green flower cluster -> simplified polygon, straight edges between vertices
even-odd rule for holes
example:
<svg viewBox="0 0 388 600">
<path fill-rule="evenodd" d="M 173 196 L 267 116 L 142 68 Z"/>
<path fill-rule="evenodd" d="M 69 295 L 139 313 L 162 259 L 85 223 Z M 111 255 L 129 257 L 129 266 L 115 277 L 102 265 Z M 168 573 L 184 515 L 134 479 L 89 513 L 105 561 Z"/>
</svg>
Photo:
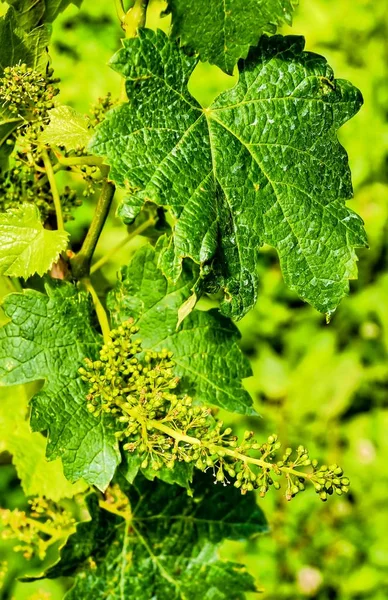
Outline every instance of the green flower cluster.
<svg viewBox="0 0 388 600">
<path fill-rule="evenodd" d="M 4 68 L 3 78 L 0 81 L 0 101 L 13 116 L 19 117 L 27 124 L 39 122 L 42 123 L 46 119 L 49 110 L 54 107 L 54 97 L 59 93 L 59 89 L 54 85 L 60 80 L 52 78 L 53 72 L 52 70 L 45 75 L 35 70 L 30 68 L 24 64 Z"/>
<path fill-rule="evenodd" d="M 39 156 L 34 156 L 29 152 L 17 151 L 13 158 L 14 166 L 0 176 L 0 211 L 5 211 L 13 208 L 17 208 L 22 202 L 30 202 L 36 205 L 39 209 L 43 222 L 45 222 L 55 215 L 55 209 L 53 201 L 52 192 L 47 177 L 44 172 L 43 163 Z M 82 201 L 78 198 L 77 193 L 68 186 L 66 186 L 60 195 L 63 215 L 65 221 L 71 220 L 74 207 L 81 205 Z"/>
<path fill-rule="evenodd" d="M 335 492 L 339 495 L 348 491 L 349 481 L 337 465 L 319 467 L 317 460 L 311 460 L 305 447 L 299 446 L 296 451 L 287 447 L 280 461 L 278 456 L 281 445 L 276 435 L 271 435 L 265 443 L 257 442 L 252 431 L 246 431 L 242 440 L 238 440 L 229 426 L 225 428 L 222 421 L 213 417 L 211 409 L 195 404 L 189 395 L 176 393 L 180 381 L 174 374 L 174 365 L 171 352 L 164 350 L 143 352 L 140 339 L 132 338 L 139 330 L 132 319 L 110 332 L 110 341 L 101 348 L 98 361 L 85 359 L 85 366 L 79 369 L 82 380 L 88 384 L 87 409 L 97 417 L 104 413 L 112 413 L 117 424 L 116 436 L 125 451 L 139 454 L 142 468 L 150 467 L 156 471 L 163 467 L 173 469 L 176 461 L 192 463 L 202 471 L 212 470 L 216 481 L 226 485 L 234 479 L 234 486 L 244 494 L 257 489 L 263 498 L 271 486 L 280 490 L 279 477 L 286 477 L 286 498 L 289 500 L 305 489 L 305 482 L 310 480 L 322 501 Z"/>
<path fill-rule="evenodd" d="M 93 104 L 90 110 L 91 115 L 90 118 L 90 125 L 94 128 L 104 120 L 106 112 L 112 108 L 116 103 L 112 98 L 111 92 L 108 92 L 106 96 L 98 99 L 97 103 Z"/>
<path fill-rule="evenodd" d="M 14 551 L 21 552 L 26 559 L 30 559 L 36 556 L 41 560 L 45 558 L 48 548 L 60 539 L 65 537 L 72 532 L 75 521 L 69 512 L 61 506 L 42 497 L 37 497 L 29 501 L 30 509 L 28 513 L 17 509 L 13 510 L 5 509 L 0 508 L 0 531 L 2 540 L 11 540 L 15 542 Z"/>
<path fill-rule="evenodd" d="M 23 202 L 32 202 L 39 208 L 43 222 L 49 221 L 55 214 L 55 210 L 51 188 L 45 170 L 39 138 L 42 132 L 49 122 L 49 110 L 54 107 L 54 99 L 60 90 L 55 85 L 59 80 L 53 78 L 53 71 L 49 70 L 45 75 L 22 64 L 5 68 L 3 76 L 0 80 L 0 102 L 12 118 L 20 118 L 20 123 L 16 130 L 8 139 L 6 143 L 15 148 L 12 158 L 12 167 L 0 176 L 0 211 L 16 208 Z M 60 194 L 63 217 L 65 221 L 72 219 L 72 210 L 83 202 L 78 197 L 76 191 L 66 186 Z"/>
</svg>

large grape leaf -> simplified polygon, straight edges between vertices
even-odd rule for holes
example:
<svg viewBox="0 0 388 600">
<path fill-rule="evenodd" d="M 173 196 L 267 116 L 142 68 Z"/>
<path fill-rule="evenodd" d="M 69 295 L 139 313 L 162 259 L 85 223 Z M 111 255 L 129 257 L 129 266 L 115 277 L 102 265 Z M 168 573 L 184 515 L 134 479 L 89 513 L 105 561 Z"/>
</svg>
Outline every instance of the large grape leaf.
<svg viewBox="0 0 388 600">
<path fill-rule="evenodd" d="M 215 283 L 226 292 L 221 308 L 224 314 L 239 318 L 255 303 L 257 292 L 257 254 L 259 246 L 265 242 L 277 248 L 284 277 L 288 285 L 320 311 L 331 313 L 348 290 L 350 278 L 356 277 L 356 256 L 354 248 L 365 245 L 366 241 L 361 219 L 344 204 L 353 194 L 346 152 L 337 139 L 337 129 L 357 112 L 363 102 L 360 92 L 345 80 L 334 80 L 333 72 L 323 57 L 303 51 L 304 39 L 299 37 L 263 36 L 259 45 L 241 65 L 239 82 L 233 89 L 221 94 L 209 108 L 203 108 L 188 94 L 187 83 L 198 59 L 187 56 L 160 31 L 140 30 L 138 38 L 125 40 L 124 46 L 113 59 L 112 66 L 125 77 L 129 101 L 110 111 L 91 142 L 92 151 L 107 158 L 112 179 L 130 192 L 121 211 L 132 217 L 145 200 L 169 207 L 175 223 L 170 248 L 160 260 L 166 275 L 175 280 L 179 277 L 183 258 L 187 256 L 202 266 L 212 265 Z"/>
<path fill-rule="evenodd" d="M 172 34 L 180 38 L 181 44 L 199 53 L 201 60 L 216 64 L 227 73 L 231 74 L 238 60 L 247 56 L 250 46 L 255 46 L 263 33 L 275 33 L 277 26 L 284 23 L 291 24 L 292 20 L 292 13 L 299 0 L 211 0 L 195 0 L 167 0 L 168 6 L 168 12 L 172 12 Z"/>
<path fill-rule="evenodd" d="M 26 386 L 0 387 L 0 452 L 7 450 L 12 455 L 12 459 L 25 494 L 29 496 L 41 495 L 56 502 L 63 498 L 70 498 L 86 489 L 87 485 L 82 481 L 72 484 L 65 477 L 60 459 L 48 462 L 45 456 L 46 440 L 40 433 L 31 431 L 27 419 L 29 394 Z"/>
<path fill-rule="evenodd" d="M 109 420 L 94 417 L 87 411 L 85 397 L 86 389 L 77 372 L 85 357 L 95 357 L 102 342 L 101 337 L 95 330 L 89 298 L 70 284 L 51 280 L 46 283 L 46 295 L 33 290 L 25 290 L 23 294 L 10 294 L 4 299 L 3 309 L 10 322 L 0 329 L 0 385 L 12 385 L 44 380 L 44 387 L 32 400 L 31 424 L 33 431 L 47 431 L 47 458 L 51 460 L 62 457 L 65 475 L 73 482 L 81 478 L 103 490 L 108 485 L 120 460 L 120 453 Z"/>
<path fill-rule="evenodd" d="M 41 277 L 58 258 L 61 252 L 65 250 L 67 246 L 69 234 L 64 231 L 54 231 L 46 229 L 42 225 L 38 208 L 34 205 L 26 203 L 17 209 L 0 214 L 0 273 L 4 275 L 27 278 L 37 272 Z"/>
<path fill-rule="evenodd" d="M 35 69 L 44 70 L 48 59 L 47 48 L 50 36 L 50 30 L 48 26 L 44 25 L 39 26 L 28 32 L 22 29 L 19 25 L 17 14 L 13 7 L 10 7 L 5 15 L 0 18 L 0 77 L 1 77 L 5 67 L 16 65 L 20 63 L 24 63 Z"/>
<path fill-rule="evenodd" d="M 45 576 L 50 578 L 77 573 L 74 586 L 66 596 L 67 600 L 101 598 L 135 600 L 149 600 L 153 598 L 160 600 L 243 600 L 245 592 L 256 590 L 254 581 L 242 565 L 220 560 L 217 555 L 217 546 L 224 539 L 245 539 L 266 531 L 266 522 L 262 512 L 255 503 L 253 495 L 242 496 L 233 488 L 226 490 L 213 484 L 211 476 L 201 476 L 196 482 L 194 498 L 190 498 L 182 488 L 173 487 L 159 481 L 151 483 L 140 478 L 127 491 L 130 507 L 126 520 L 99 507 L 96 495 L 89 497 L 88 502 L 92 520 L 78 525 L 77 532 L 71 536 L 62 551 L 60 561 L 46 572 Z"/>
<path fill-rule="evenodd" d="M 241 380 L 251 375 L 250 365 L 238 346 L 239 332 L 231 321 L 219 314 L 217 310 L 203 311 L 195 310 L 188 315 L 178 329 L 178 309 L 190 295 L 194 279 L 193 270 L 186 267 L 176 285 L 167 281 L 157 265 L 158 253 L 150 246 L 145 246 L 137 251 L 128 267 L 123 269 L 118 283 L 108 297 L 108 306 L 111 312 L 113 321 L 118 322 L 132 317 L 136 319 L 140 329 L 138 336 L 142 339 L 143 348 L 159 350 L 166 348 L 174 353 L 175 373 L 182 378 L 181 386 L 198 400 L 206 404 L 213 404 L 232 411 L 252 415 L 252 401 L 248 393 L 242 386 Z"/>
</svg>

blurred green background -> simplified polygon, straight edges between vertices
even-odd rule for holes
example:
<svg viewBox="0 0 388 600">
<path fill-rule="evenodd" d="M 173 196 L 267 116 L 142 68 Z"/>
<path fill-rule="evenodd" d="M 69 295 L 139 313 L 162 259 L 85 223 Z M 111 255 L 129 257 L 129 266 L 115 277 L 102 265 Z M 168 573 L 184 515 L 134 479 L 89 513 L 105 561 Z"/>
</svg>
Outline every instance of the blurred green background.
<svg viewBox="0 0 388 600">
<path fill-rule="evenodd" d="M 338 77 L 349 79 L 361 89 L 366 103 L 360 113 L 340 131 L 340 137 L 348 152 L 353 174 L 355 197 L 350 204 L 365 220 L 371 250 L 359 251 L 359 280 L 351 283 L 351 295 L 343 301 L 330 323 L 284 287 L 275 252 L 265 247 L 261 255 L 261 290 L 258 304 L 239 325 L 242 335 L 242 346 L 252 363 L 254 376 L 245 382 L 263 419 L 249 422 L 263 437 L 276 431 L 284 444 L 305 444 L 317 458 L 342 464 L 351 480 L 351 493 L 346 497 L 334 497 L 326 504 L 321 504 L 311 489 L 288 505 L 280 494 L 272 493 L 260 501 L 271 525 L 271 533 L 246 545 L 235 542 L 226 544 L 222 549 L 223 557 L 245 563 L 257 579 L 265 600 L 294 600 L 308 598 L 323 600 L 388 600 L 388 470 L 388 248 L 388 9 L 386 0 L 300 0 L 292 28 L 282 32 L 305 35 L 307 49 L 325 55 Z M 98 97 L 111 91 L 114 98 L 120 94 L 120 78 L 105 64 L 120 44 L 120 33 L 113 1 L 84 0 L 82 11 L 71 6 L 55 24 L 51 56 L 56 73 L 62 80 L 61 102 L 85 112 Z M 68 581 L 17 583 L 16 579 L 26 568 L 26 562 L 3 545 L 0 560 L 10 560 L 10 567 L 3 599 L 54 600 L 62 598 Z M 191 92 L 203 103 L 209 103 L 218 92 L 234 84 L 235 79 L 208 65 L 198 65 L 190 83 Z M 6 454 L 0 455 L 0 506 L 23 508 L 25 501 L 15 471 Z M 111 285 L 119 268 L 142 241 L 137 238 L 96 276 L 96 286 L 102 292 Z M 97 249 L 96 259 L 127 234 L 112 210 L 111 218 Z M 76 221 L 69 224 L 74 243 L 82 239 L 93 206 L 88 202 L 76 211 Z M 148 25 L 168 28 L 168 19 L 158 19 L 163 2 L 154 2 L 151 6 Z M 236 417 L 235 426 L 246 427 L 247 423 Z"/>
</svg>

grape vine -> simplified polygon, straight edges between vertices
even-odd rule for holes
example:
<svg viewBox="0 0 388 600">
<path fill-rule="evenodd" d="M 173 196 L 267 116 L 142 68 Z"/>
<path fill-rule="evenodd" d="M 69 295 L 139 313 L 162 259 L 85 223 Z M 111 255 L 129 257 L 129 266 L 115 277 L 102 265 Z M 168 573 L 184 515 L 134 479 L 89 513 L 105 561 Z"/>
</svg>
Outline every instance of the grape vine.
<svg viewBox="0 0 388 600">
<path fill-rule="evenodd" d="M 348 493 L 350 482 L 340 466 L 312 459 L 306 446 L 282 444 L 280 431 L 262 441 L 250 428 L 256 412 L 243 380 L 253 373 L 239 345 L 237 322 L 254 306 L 259 294 L 263 243 L 275 248 L 286 285 L 329 319 L 356 276 L 356 249 L 367 244 L 362 221 L 345 203 L 353 194 L 347 158 L 336 131 L 362 107 L 361 93 L 348 82 L 336 78 L 324 58 L 304 50 L 304 38 L 274 35 L 277 25 L 291 22 L 295 0 L 235 1 L 230 11 L 222 1 L 168 0 L 166 10 L 173 22 L 168 34 L 145 27 L 152 4 L 145 0 L 111 2 L 125 39 L 110 64 L 122 77 L 121 92 L 101 94 L 86 115 L 60 102 L 61 83 L 47 56 L 52 23 L 70 3 L 38 0 L 32 10 L 22 10 L 25 2 L 11 2 L 0 23 L 0 283 L 4 283 L 4 321 L 0 331 L 0 383 L 5 392 L 0 429 L 27 498 L 21 508 L 6 506 L 0 510 L 1 536 L 28 560 L 50 561 L 57 551 L 60 558 L 44 572 L 44 578 L 75 577 L 66 600 L 120 597 L 136 600 L 241 599 L 258 586 L 241 565 L 219 559 L 218 548 L 225 539 L 249 539 L 268 530 L 260 502 L 272 487 L 288 501 L 311 487 L 322 501 Z M 235 87 L 220 94 L 210 106 L 201 106 L 188 89 L 191 76 L 199 61 L 209 61 L 230 75 L 236 67 L 239 77 Z M 251 419 L 242 436 L 219 415 L 218 407 Z M 35 464 L 46 464 L 49 482 L 40 482 L 41 494 L 28 476 Z M 0 578 L 9 586 L 7 565 L 0 562 Z M 107 266 L 124 266 L 114 280 Z M 122 240 L 115 236 L 118 217 L 124 230 Z"/>
</svg>

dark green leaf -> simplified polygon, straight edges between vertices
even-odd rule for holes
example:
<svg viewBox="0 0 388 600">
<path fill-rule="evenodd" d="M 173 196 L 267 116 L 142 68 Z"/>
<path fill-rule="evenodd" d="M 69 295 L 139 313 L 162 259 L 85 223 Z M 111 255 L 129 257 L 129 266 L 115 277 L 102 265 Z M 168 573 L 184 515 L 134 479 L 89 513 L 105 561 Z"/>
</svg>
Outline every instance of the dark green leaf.
<svg viewBox="0 0 388 600">
<path fill-rule="evenodd" d="M 217 310 L 205 311 L 195 310 L 189 314 L 177 331 L 178 309 L 191 294 L 191 289 L 195 281 L 194 271 L 185 265 L 181 276 L 176 284 L 169 283 L 157 266 L 158 256 L 152 246 L 145 246 L 137 251 L 128 267 L 123 269 L 120 280 L 108 298 L 108 305 L 114 321 L 120 322 L 131 317 L 135 318 L 140 328 L 139 335 L 143 342 L 143 348 L 159 350 L 166 348 L 172 351 L 176 374 L 182 378 L 182 388 L 204 404 L 213 404 L 232 411 L 248 414 L 252 414 L 252 401 L 246 390 L 242 387 L 241 380 L 251 375 L 249 363 L 240 350 L 237 343 L 240 336 L 236 328 L 230 320 L 220 315 Z"/>
<path fill-rule="evenodd" d="M 210 475 L 202 475 L 196 481 L 194 498 L 189 497 L 182 488 L 172 487 L 159 481 L 151 483 L 141 478 L 127 490 L 132 514 L 125 520 L 98 507 L 95 495 L 88 500 L 92 520 L 81 524 L 62 550 L 60 561 L 45 573 L 46 577 L 54 578 L 63 575 L 71 575 L 77 570 L 75 585 L 66 596 L 67 600 L 108 598 L 114 600 L 121 598 L 143 600 L 154 598 L 161 600 L 211 600 L 215 599 L 242 600 L 246 591 L 255 591 L 254 581 L 241 565 L 220 560 L 217 555 L 217 545 L 224 539 L 246 539 L 267 530 L 266 522 L 261 510 L 256 506 L 253 495 L 243 497 L 233 488 L 226 490 L 222 487 L 214 485 Z"/>
<path fill-rule="evenodd" d="M 0 78 L 5 67 L 16 65 L 20 63 L 24 63 L 28 66 L 38 70 L 44 70 L 48 60 L 47 47 L 50 36 L 50 29 L 47 25 L 42 25 L 29 32 L 24 31 L 19 25 L 16 12 L 11 6 L 4 17 L 0 17 Z"/>
<path fill-rule="evenodd" d="M 20 124 L 22 123 L 22 120 L 11 114 L 5 107 L 1 107 L 0 110 L 0 172 L 5 171 L 8 166 L 8 158 L 12 152 L 13 148 L 13 144 L 8 144 L 7 142 Z M 1 19 L 0 21 L 0 28 L 1 26 Z"/>
<path fill-rule="evenodd" d="M 231 74 L 238 60 L 247 56 L 250 46 L 256 45 L 262 33 L 275 33 L 277 26 L 284 23 L 291 24 L 292 20 L 292 13 L 298 0 L 211 0 L 195 0 L 167 0 L 168 6 L 168 12 L 172 12 L 172 34 L 179 38 L 182 44 L 192 50 L 199 53 L 201 60 L 216 64 L 226 72 Z"/>
<path fill-rule="evenodd" d="M 32 400 L 31 426 L 34 431 L 48 431 L 47 455 L 49 459 L 62 458 L 65 475 L 72 481 L 82 478 L 104 490 L 112 478 L 120 458 L 114 435 L 107 420 L 94 417 L 86 409 L 85 388 L 77 371 L 85 357 L 95 357 L 102 340 L 93 327 L 90 302 L 85 293 L 80 293 L 70 284 L 51 281 L 46 284 L 47 295 L 28 289 L 22 294 L 12 294 L 6 297 L 3 307 L 5 314 L 11 321 L 0 329 L 0 384 L 5 385 L 21 384 L 44 379 L 44 387 Z"/>
<path fill-rule="evenodd" d="M 211 265 L 215 282 L 226 294 L 221 308 L 224 314 L 240 318 L 254 304 L 257 294 L 257 251 L 264 242 L 277 248 L 286 283 L 320 311 L 331 313 L 349 289 L 349 279 L 357 277 L 355 248 L 366 244 L 362 220 L 344 204 L 353 194 L 347 156 L 337 137 L 337 129 L 357 112 L 363 102 L 359 91 L 346 81 L 334 79 L 333 73 L 323 57 L 303 51 L 304 39 L 297 37 L 263 36 L 259 45 L 241 65 L 240 81 L 233 89 L 220 95 L 210 108 L 202 109 L 187 91 L 187 83 L 197 59 L 188 57 L 160 31 L 141 30 L 137 38 L 125 40 L 124 47 L 113 60 L 113 67 L 127 79 L 126 86 L 129 101 L 112 110 L 98 130 L 92 144 L 93 152 L 107 157 L 113 179 L 132 194 L 126 200 L 128 209 L 148 200 L 170 208 L 175 224 L 171 245 L 160 260 L 166 275 L 177 282 L 184 258 L 189 257 L 203 267 Z"/>
<path fill-rule="evenodd" d="M 29 32 L 45 23 L 52 23 L 60 13 L 64 11 L 70 4 L 81 5 L 82 0 L 6 0 L 8 4 L 14 8 L 17 19 L 18 27 L 28 32 Z"/>
<path fill-rule="evenodd" d="M 145 477 L 151 481 L 153 481 L 156 477 L 169 484 L 176 484 L 187 489 L 191 494 L 191 484 L 193 477 L 193 463 L 176 462 L 172 469 L 164 467 L 155 472 L 149 465 L 146 469 L 140 467 L 143 459 L 136 451 L 132 453 L 127 452 L 124 454 L 122 463 L 120 466 L 120 472 L 128 482 L 132 484 L 140 471 Z"/>
</svg>

